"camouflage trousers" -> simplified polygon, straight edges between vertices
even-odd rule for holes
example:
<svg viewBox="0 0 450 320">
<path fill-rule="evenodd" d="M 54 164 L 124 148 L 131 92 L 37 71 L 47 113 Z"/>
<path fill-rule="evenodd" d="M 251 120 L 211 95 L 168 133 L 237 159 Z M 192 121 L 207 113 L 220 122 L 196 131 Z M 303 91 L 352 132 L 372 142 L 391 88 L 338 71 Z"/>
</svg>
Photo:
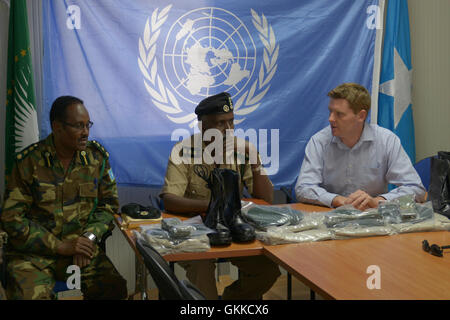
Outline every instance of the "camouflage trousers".
<svg viewBox="0 0 450 320">
<path fill-rule="evenodd" d="M 73 264 L 72 257 L 64 257 L 60 258 L 54 263 L 43 269 L 39 268 L 29 261 L 14 256 L 8 256 L 7 267 L 8 276 L 6 290 L 8 299 L 23 299 L 27 300 L 36 299 L 56 299 L 53 289 L 57 280 L 66 282 L 72 274 L 66 272 L 68 267 Z M 120 275 L 104 252 L 100 252 L 97 256 L 92 259 L 89 265 L 80 269 L 80 278 L 81 290 L 85 299 L 91 300 L 98 299 L 126 299 L 128 295 L 127 292 L 126 280 Z"/>
</svg>

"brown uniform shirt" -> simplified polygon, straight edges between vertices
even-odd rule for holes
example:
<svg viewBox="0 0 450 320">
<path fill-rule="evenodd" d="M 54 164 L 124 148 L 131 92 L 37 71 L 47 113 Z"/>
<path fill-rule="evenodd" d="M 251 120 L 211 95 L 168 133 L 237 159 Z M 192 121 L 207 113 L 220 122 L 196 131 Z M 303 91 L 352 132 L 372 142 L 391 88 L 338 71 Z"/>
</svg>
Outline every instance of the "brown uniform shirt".
<svg viewBox="0 0 450 320">
<path fill-rule="evenodd" d="M 250 164 L 238 164 L 238 156 L 234 157 L 234 163 L 215 164 L 213 163 L 207 164 L 203 156 L 204 154 L 205 145 L 203 142 L 201 148 L 195 145 L 194 140 L 196 135 L 194 135 L 176 144 L 173 148 L 168 162 L 163 189 L 160 194 L 161 197 L 164 193 L 169 193 L 191 199 L 204 200 L 210 199 L 211 193 L 205 181 L 194 172 L 194 164 L 204 164 L 210 173 L 214 168 L 222 168 L 231 169 L 239 173 L 240 179 L 240 193 L 242 194 L 244 185 L 251 195 L 253 192 L 253 177 Z"/>
</svg>

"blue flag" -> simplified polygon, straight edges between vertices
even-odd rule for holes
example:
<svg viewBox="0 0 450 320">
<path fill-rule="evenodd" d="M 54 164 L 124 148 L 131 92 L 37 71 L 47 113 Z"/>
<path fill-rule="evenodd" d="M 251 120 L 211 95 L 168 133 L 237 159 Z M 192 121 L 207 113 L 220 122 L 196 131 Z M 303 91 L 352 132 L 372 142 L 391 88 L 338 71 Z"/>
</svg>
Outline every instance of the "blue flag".
<svg viewBox="0 0 450 320">
<path fill-rule="evenodd" d="M 414 164 L 415 162 L 415 145 L 413 116 L 411 100 L 412 78 L 412 70 L 411 59 L 409 21 L 407 0 L 396 0 L 394 1 L 388 1 L 384 42 L 380 80 L 378 107 L 378 124 L 393 131 L 400 139 L 403 147 Z"/>
<path fill-rule="evenodd" d="M 270 178 L 275 186 L 291 184 L 295 180 L 302 162 L 306 144 L 313 134 L 328 125 L 328 92 L 343 82 L 358 82 L 371 92 L 376 28 L 372 25 L 373 17 L 368 9 L 378 5 L 378 0 L 359 1 L 349 0 L 287 0 L 271 1 L 249 0 L 208 1 L 182 0 L 132 0 L 71 0 L 63 1 L 43 0 L 44 60 L 44 112 L 48 112 L 54 99 L 61 95 L 75 95 L 84 101 L 94 125 L 90 132 L 90 138 L 99 140 L 108 150 L 117 183 L 162 186 L 171 148 L 182 136 L 196 132 L 198 125 L 194 109 L 201 100 L 208 96 L 224 91 L 230 93 L 233 101 L 236 128 L 247 132 L 254 129 L 263 163 L 270 171 Z M 47 117 L 42 117 L 46 122 L 40 126 L 43 137 L 51 131 Z"/>
</svg>

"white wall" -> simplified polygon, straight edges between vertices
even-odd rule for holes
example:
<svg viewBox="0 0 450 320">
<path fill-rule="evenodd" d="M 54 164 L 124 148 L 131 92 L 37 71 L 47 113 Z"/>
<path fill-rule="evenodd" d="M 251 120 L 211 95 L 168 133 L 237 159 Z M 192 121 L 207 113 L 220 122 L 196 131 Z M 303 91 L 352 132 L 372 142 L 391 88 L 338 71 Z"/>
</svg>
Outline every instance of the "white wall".
<svg viewBox="0 0 450 320">
<path fill-rule="evenodd" d="M 450 19 L 450 0 L 434 0 L 430 1 L 418 0 L 409 0 L 410 25 L 413 75 L 413 89 L 412 94 L 413 112 L 415 127 L 416 153 L 416 161 L 433 155 L 441 150 L 450 151 Z"/>
</svg>

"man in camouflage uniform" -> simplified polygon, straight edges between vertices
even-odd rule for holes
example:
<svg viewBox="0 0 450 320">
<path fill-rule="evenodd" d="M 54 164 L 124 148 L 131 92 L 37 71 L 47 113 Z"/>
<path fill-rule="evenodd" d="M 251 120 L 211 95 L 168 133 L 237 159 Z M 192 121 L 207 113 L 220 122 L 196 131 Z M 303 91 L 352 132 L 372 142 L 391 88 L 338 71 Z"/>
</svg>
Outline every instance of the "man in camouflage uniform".
<svg viewBox="0 0 450 320">
<path fill-rule="evenodd" d="M 234 153 L 235 157 L 233 161 L 221 161 L 221 163 L 211 161 L 218 158 L 214 154 L 214 159 L 202 160 L 210 157 L 205 149 L 211 146 L 202 141 L 197 147 L 195 140 L 199 137 L 199 133 L 186 139 L 175 145 L 168 162 L 164 185 L 160 195 L 164 202 L 165 209 L 171 212 L 189 214 L 204 214 L 207 210 L 210 199 L 211 193 L 204 180 L 194 172 L 194 165 L 199 162 L 203 164 L 211 172 L 215 167 L 234 170 L 239 174 L 240 188 L 240 195 L 245 185 L 252 197 L 262 199 L 271 203 L 273 196 L 273 185 L 262 167 L 258 156 L 257 161 L 238 164 L 237 158 L 245 158 L 245 156 L 238 155 L 239 149 Z M 239 279 L 235 281 L 224 290 L 222 298 L 231 300 L 244 299 L 261 299 L 264 293 L 270 289 L 280 274 L 278 266 L 265 256 L 255 256 L 251 257 L 229 258 L 230 262 L 240 269 Z M 234 129 L 234 122 L 233 106 L 230 95 L 226 93 L 221 93 L 202 100 L 195 110 L 200 122 L 203 136 L 210 129 L 221 132 L 223 138 Z M 215 260 L 198 260 L 196 261 L 186 261 L 177 263 L 185 269 L 188 278 L 209 300 L 218 299 L 215 275 Z M 246 142 L 245 155 L 257 154 L 255 147 Z M 224 151 L 222 157 L 227 155 Z"/>
<path fill-rule="evenodd" d="M 92 125 L 88 112 L 79 98 L 67 96 L 57 98 L 51 107 L 50 118 L 52 133 L 47 138 L 26 148 L 16 156 L 16 162 L 12 172 L 7 181 L 4 203 L 1 218 L 2 227 L 8 234 L 8 243 L 6 251 L 8 276 L 6 290 L 9 299 L 50 299 L 55 297 L 53 290 L 55 280 L 66 281 L 73 273 L 67 273 L 67 269 L 71 264 L 80 267 L 81 277 L 81 289 L 85 299 L 122 299 L 127 297 L 126 281 L 122 278 L 104 252 L 98 247 L 97 243 L 112 225 L 113 215 L 118 209 L 117 186 L 108 159 L 108 154 L 100 144 L 94 141 L 88 141 L 89 129 Z"/>
</svg>

